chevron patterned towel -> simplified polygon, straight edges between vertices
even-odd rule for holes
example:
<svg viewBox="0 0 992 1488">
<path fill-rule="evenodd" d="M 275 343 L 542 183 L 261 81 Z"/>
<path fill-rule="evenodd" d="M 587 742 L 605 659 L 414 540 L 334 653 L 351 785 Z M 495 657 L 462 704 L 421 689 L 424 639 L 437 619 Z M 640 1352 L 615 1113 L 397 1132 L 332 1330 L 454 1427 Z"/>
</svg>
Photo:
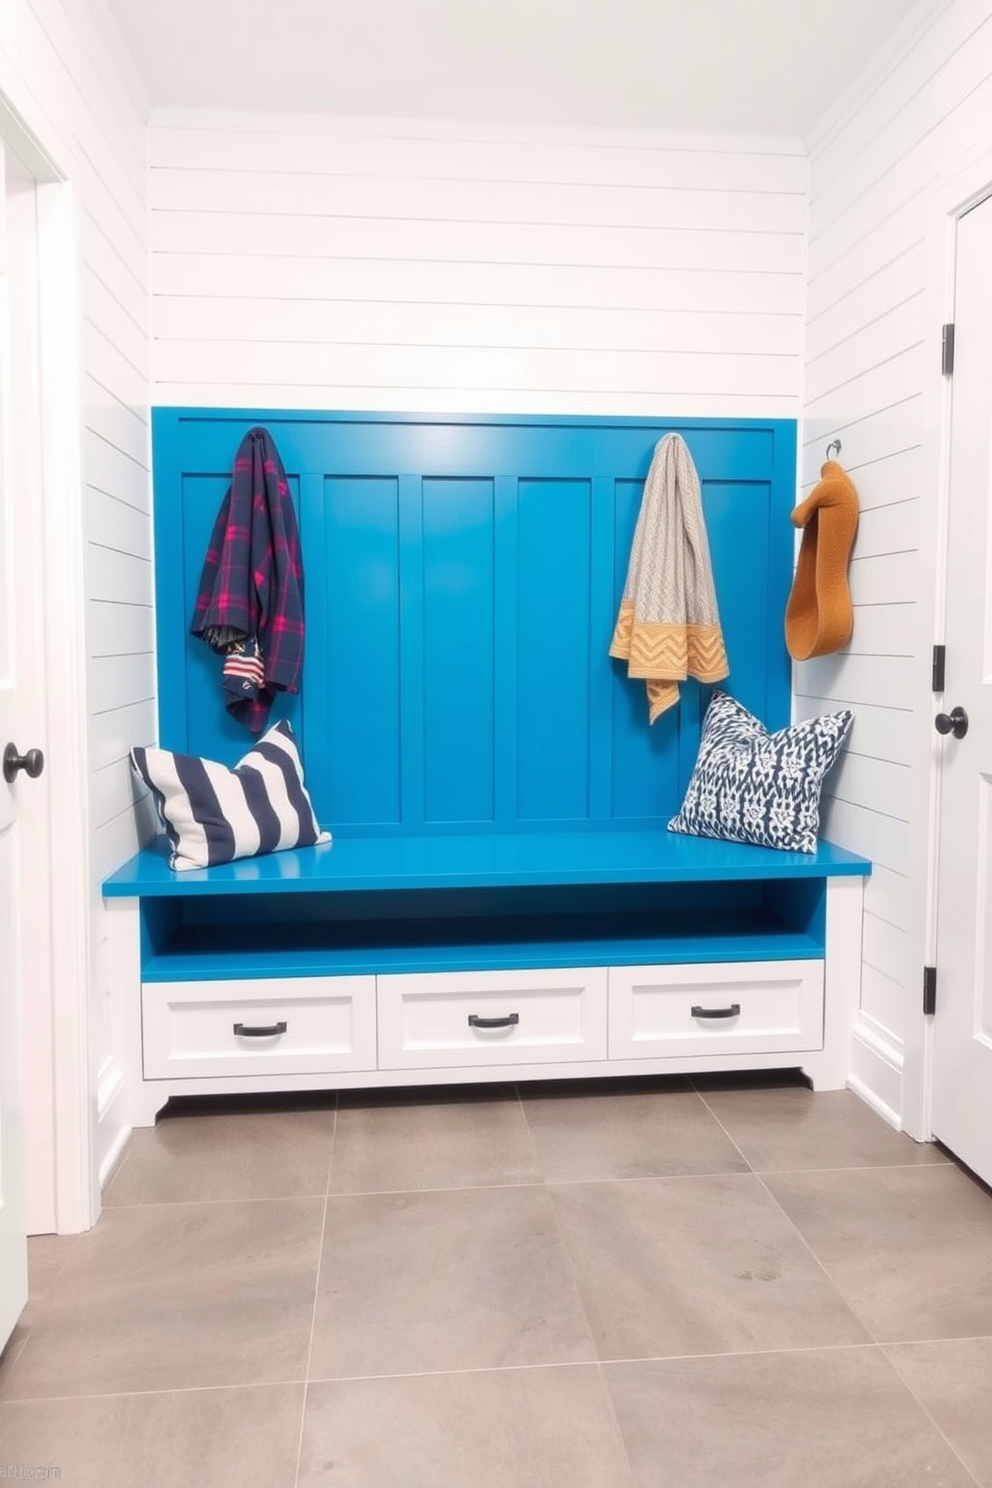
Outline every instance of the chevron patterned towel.
<svg viewBox="0 0 992 1488">
<path fill-rule="evenodd" d="M 609 655 L 628 661 L 628 676 L 646 680 L 650 723 L 679 700 L 678 682 L 691 676 L 705 682 L 717 682 L 728 676 L 729 669 L 718 613 L 698 477 L 685 441 L 679 435 L 669 434 L 657 444 L 645 484 L 631 551 L 627 579 Z"/>
</svg>

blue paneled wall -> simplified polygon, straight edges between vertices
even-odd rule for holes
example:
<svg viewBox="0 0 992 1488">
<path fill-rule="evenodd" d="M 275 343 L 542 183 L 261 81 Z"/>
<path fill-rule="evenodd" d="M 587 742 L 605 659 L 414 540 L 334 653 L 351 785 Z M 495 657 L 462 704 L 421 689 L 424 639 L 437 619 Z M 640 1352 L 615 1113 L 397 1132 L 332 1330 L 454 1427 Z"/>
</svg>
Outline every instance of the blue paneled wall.
<svg viewBox="0 0 992 1488">
<path fill-rule="evenodd" d="M 731 668 L 727 688 L 773 728 L 790 718 L 790 675 L 782 622 L 792 573 L 791 509 L 795 500 L 795 424 L 785 421 L 434 417 L 160 409 L 153 416 L 160 736 L 163 745 L 234 762 L 252 739 L 223 712 L 219 659 L 188 633 L 203 556 L 239 440 L 257 422 L 269 427 L 282 456 L 298 510 L 306 579 L 306 659 L 301 697 L 282 700 L 272 717 L 288 716 L 300 735 L 308 781 L 321 822 L 340 833 L 657 827 L 676 811 L 695 757 L 706 690 L 687 682 L 680 705 L 649 728 L 644 691 L 608 653 L 645 475 L 657 440 L 672 430 L 686 438 L 700 474 L 718 597 Z"/>
</svg>

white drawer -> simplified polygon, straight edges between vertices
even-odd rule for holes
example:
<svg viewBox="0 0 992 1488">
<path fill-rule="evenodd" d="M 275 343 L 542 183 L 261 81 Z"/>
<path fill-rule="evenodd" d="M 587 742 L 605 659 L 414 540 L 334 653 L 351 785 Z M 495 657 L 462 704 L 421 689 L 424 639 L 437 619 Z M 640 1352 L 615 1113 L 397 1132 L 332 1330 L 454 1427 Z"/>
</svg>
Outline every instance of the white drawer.
<svg viewBox="0 0 992 1488">
<path fill-rule="evenodd" d="M 605 1059 L 607 1050 L 607 971 L 600 967 L 496 972 L 382 975 L 378 977 L 379 1067 L 383 1069 L 510 1065 Z M 495 1020 L 498 1026 L 485 1026 L 485 1020 Z"/>
<path fill-rule="evenodd" d="M 772 962 L 615 967 L 609 971 L 609 1052 L 612 1059 L 660 1056 L 802 1051 L 823 1047 L 823 962 L 815 960 Z"/>
<path fill-rule="evenodd" d="M 177 983 L 145 983 L 142 988 L 144 1078 L 295 1073 L 321 1073 L 375 1069 L 375 979 L 372 975 Z M 242 1024 L 246 1029 L 274 1029 L 263 1035 L 235 1030 Z"/>
</svg>

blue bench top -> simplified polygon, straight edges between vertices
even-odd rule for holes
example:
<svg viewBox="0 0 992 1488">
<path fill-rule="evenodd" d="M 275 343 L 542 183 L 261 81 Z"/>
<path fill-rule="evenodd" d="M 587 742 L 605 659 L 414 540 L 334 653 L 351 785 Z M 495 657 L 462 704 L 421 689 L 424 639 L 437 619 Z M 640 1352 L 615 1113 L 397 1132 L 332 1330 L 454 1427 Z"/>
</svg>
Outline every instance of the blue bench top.
<svg viewBox="0 0 992 1488">
<path fill-rule="evenodd" d="M 657 831 L 604 832 L 429 835 L 417 837 L 337 837 L 332 844 L 287 851 L 203 869 L 175 872 L 168 867 L 165 837 L 159 837 L 104 881 L 103 894 L 110 898 L 262 893 L 474 888 L 508 886 L 803 879 L 871 874 L 870 861 L 823 840 L 814 854 L 794 853 Z"/>
</svg>

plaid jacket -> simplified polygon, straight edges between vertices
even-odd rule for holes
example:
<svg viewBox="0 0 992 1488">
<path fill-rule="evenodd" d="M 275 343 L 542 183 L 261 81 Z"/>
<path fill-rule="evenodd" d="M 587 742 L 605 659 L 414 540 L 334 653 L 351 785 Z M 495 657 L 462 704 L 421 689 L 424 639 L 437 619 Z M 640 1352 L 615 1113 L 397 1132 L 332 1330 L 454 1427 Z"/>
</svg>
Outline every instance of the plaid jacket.
<svg viewBox="0 0 992 1488">
<path fill-rule="evenodd" d="M 266 429 L 257 426 L 246 435 L 236 453 L 231 484 L 218 512 L 203 566 L 191 631 L 221 653 L 240 641 L 254 641 L 261 653 L 264 681 L 260 688 L 245 686 L 245 696 L 231 695 L 226 702 L 227 710 L 254 734 L 263 731 L 276 691 L 298 692 L 302 667 L 304 639 L 304 583 L 296 517 L 282 462 L 272 438 Z"/>
</svg>

